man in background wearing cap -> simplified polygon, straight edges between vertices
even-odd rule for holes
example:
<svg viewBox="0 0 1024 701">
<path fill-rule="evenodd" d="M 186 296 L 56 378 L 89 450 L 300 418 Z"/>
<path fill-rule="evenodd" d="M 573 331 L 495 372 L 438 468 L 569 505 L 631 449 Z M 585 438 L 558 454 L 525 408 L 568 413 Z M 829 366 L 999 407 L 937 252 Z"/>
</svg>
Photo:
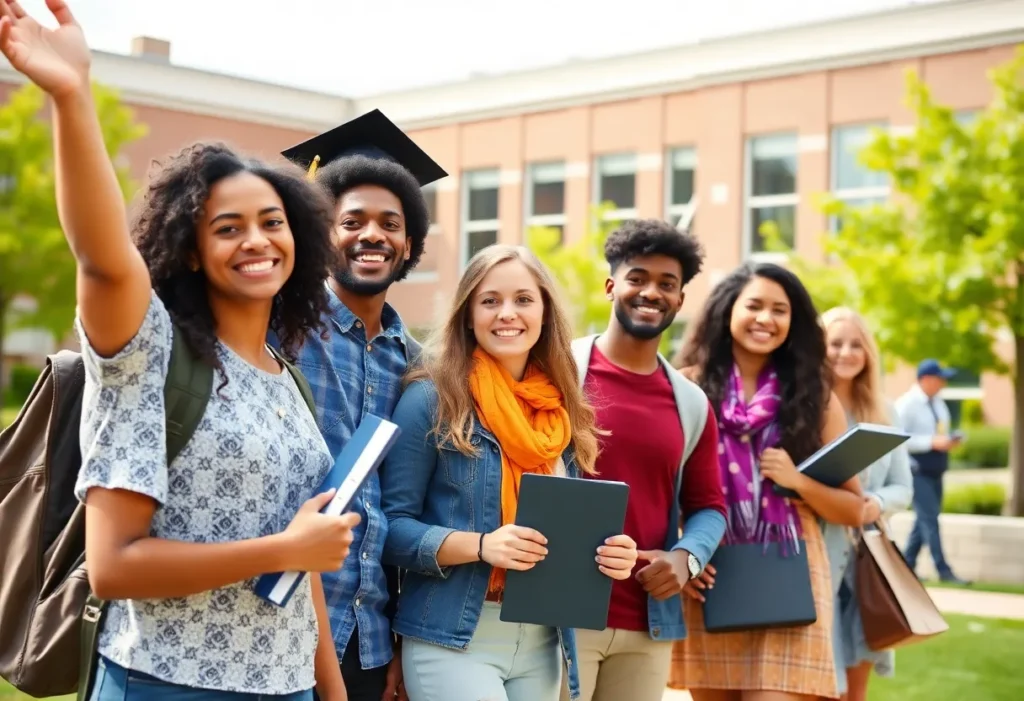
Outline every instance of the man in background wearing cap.
<svg viewBox="0 0 1024 701">
<path fill-rule="evenodd" d="M 390 285 L 405 278 L 421 258 L 429 225 L 429 213 L 420 187 L 448 175 L 378 110 L 373 111 L 283 152 L 287 158 L 313 171 L 317 162 L 323 164 L 314 177 L 334 198 L 336 218 L 336 241 L 341 259 L 326 283 L 330 292 L 327 341 L 312 334 L 302 347 L 297 362 L 313 390 L 320 426 L 332 454 L 337 456 L 367 413 L 389 419 L 401 394 L 401 378 L 420 351 L 419 345 L 408 333 L 398 314 L 385 300 Z M 353 531 L 352 553 L 338 572 L 321 574 L 333 637 L 350 701 L 377 701 L 406 698 L 402 684 L 399 642 L 390 631 L 399 582 L 397 571 L 382 565 L 381 556 L 389 525 L 380 507 L 380 481 L 374 472 L 352 502 L 363 521 Z"/>
<path fill-rule="evenodd" d="M 943 553 L 939 524 L 943 495 L 943 477 L 949 465 L 949 451 L 959 443 L 961 437 L 950 433 L 951 416 L 948 408 L 939 393 L 956 371 L 941 366 L 938 361 L 930 359 L 920 362 L 917 372 L 917 383 L 896 401 L 896 408 L 902 427 L 911 437 L 907 443 L 911 459 L 914 487 L 913 503 L 915 521 L 904 552 L 905 559 L 912 570 L 916 567 L 916 562 L 923 544 L 927 544 L 937 572 L 942 581 L 965 584 L 953 572 Z"/>
</svg>

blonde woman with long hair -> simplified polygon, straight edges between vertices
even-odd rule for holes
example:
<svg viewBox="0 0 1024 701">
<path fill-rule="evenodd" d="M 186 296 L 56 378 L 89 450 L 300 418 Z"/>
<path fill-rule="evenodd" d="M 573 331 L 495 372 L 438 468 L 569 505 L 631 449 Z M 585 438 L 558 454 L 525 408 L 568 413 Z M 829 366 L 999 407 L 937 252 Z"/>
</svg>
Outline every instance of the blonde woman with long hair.
<svg viewBox="0 0 1024 701">
<path fill-rule="evenodd" d="M 837 307 L 825 312 L 822 317 L 827 343 L 827 356 L 833 375 L 833 390 L 846 412 L 849 423 L 897 424 L 895 410 L 885 401 L 881 384 L 880 356 L 872 334 L 861 316 L 849 308 Z M 843 527 L 826 523 L 825 534 L 831 563 L 833 587 L 836 595 L 836 617 L 834 643 L 839 687 L 847 701 L 866 701 L 869 678 L 872 670 L 885 677 L 894 673 L 894 651 L 874 652 L 866 646 L 857 601 L 851 542 Z M 912 476 L 907 452 L 902 446 L 866 469 L 859 475 L 866 499 L 864 526 L 869 527 L 877 521 L 908 507 L 912 498 Z"/>
<path fill-rule="evenodd" d="M 547 555 L 545 535 L 515 524 L 519 482 L 523 473 L 562 474 L 572 478 L 593 471 L 598 448 L 593 411 L 584 400 L 571 350 L 571 325 L 554 291 L 551 275 L 527 248 L 494 244 L 473 256 L 460 280 L 450 312 L 436 339 L 427 348 L 423 365 L 412 373 L 392 418 L 403 430 L 382 471 L 382 506 L 389 523 L 383 561 L 406 570 L 393 628 L 403 639 L 403 673 L 410 701 L 557 701 L 564 667 L 568 668 L 570 696 L 577 699 L 579 690 L 573 630 L 504 622 L 499 617 L 506 570 L 529 570 Z M 610 537 L 594 554 L 599 571 L 615 580 L 629 578 L 637 557 L 636 544 L 626 535 Z"/>
</svg>

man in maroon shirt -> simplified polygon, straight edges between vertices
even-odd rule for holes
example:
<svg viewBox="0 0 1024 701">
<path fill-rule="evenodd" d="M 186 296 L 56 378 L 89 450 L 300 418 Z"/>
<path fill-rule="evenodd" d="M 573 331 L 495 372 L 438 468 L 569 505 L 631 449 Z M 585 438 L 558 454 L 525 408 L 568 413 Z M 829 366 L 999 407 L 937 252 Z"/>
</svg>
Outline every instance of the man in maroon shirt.
<svg viewBox="0 0 1024 701">
<path fill-rule="evenodd" d="M 642 555 L 633 579 L 614 582 L 606 631 L 576 631 L 582 701 L 661 701 L 669 678 L 673 640 L 685 637 L 680 592 L 700 599 L 701 575 L 724 533 L 726 509 L 718 463 L 718 435 L 715 415 L 702 391 L 669 365 L 658 352 L 659 341 L 684 303 L 684 287 L 702 268 L 703 250 L 696 239 L 659 220 L 642 220 L 626 223 L 608 238 L 604 251 L 611 273 L 605 288 L 614 308 L 609 325 L 604 334 L 574 341 L 574 352 L 587 396 L 595 407 L 598 425 L 611 433 L 602 437 L 595 479 L 622 481 L 630 486 L 624 532 L 635 540 Z"/>
</svg>

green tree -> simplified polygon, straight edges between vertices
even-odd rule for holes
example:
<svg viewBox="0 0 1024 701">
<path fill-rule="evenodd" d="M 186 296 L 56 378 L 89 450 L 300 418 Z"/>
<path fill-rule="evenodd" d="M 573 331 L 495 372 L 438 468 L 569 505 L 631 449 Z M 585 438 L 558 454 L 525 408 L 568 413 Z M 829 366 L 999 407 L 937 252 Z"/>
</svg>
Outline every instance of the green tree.
<svg viewBox="0 0 1024 701">
<path fill-rule="evenodd" d="M 823 237 L 823 246 L 832 265 L 797 259 L 794 264 L 822 306 L 838 302 L 860 309 L 870 321 L 884 353 L 912 363 L 929 356 L 958 367 L 1007 375 L 1013 379 L 1015 401 L 1012 462 L 1015 489 L 1011 509 L 1015 515 L 1024 515 L 1024 293 L 1024 48 L 1020 47 L 1012 60 L 988 73 L 995 93 L 988 107 L 967 119 L 933 100 L 927 85 L 911 72 L 908 77 L 908 102 L 916 116 L 916 127 L 911 134 L 895 136 L 879 131 L 859 155 L 862 165 L 888 175 L 893 195 L 887 202 L 866 207 L 851 206 L 829 197 L 823 200 L 823 212 L 840 218 L 842 225 L 835 235 Z M 999 352 L 1000 339 L 1012 339 L 1013 357 L 1005 358 Z M 770 229 L 764 232 L 769 239 L 775 238 Z"/>
<path fill-rule="evenodd" d="M 12 93 L 0 109 L 0 383 L 3 377 L 3 343 L 7 332 L 20 327 L 41 327 L 60 339 L 70 328 L 75 307 L 75 263 L 62 232 L 56 210 L 51 126 L 44 112 L 45 96 L 35 85 L 27 85 Z M 109 155 L 116 165 L 123 192 L 129 197 L 134 187 L 128 169 L 121 156 L 123 146 L 145 135 L 145 126 L 135 122 L 132 111 L 123 104 L 115 91 L 100 85 L 94 85 L 93 94 Z M 34 310 L 16 314 L 12 313 L 12 302 L 21 295 L 35 301 Z"/>
<path fill-rule="evenodd" d="M 555 278 L 571 315 L 575 334 L 582 335 L 595 332 L 606 326 L 612 305 L 605 295 L 604 287 L 609 271 L 604 258 L 604 245 L 608 235 L 617 227 L 617 222 L 607 220 L 604 214 L 612 208 L 608 206 L 597 206 L 592 209 L 586 234 L 575 243 L 563 244 L 559 230 L 548 227 L 532 227 L 527 231 L 526 240 L 527 245 L 549 269 Z"/>
</svg>

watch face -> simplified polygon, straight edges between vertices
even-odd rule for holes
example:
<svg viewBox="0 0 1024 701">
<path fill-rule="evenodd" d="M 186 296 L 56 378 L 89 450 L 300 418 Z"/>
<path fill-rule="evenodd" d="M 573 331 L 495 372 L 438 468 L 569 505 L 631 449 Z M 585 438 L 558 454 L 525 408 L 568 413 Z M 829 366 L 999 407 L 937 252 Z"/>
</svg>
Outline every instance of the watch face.
<svg viewBox="0 0 1024 701">
<path fill-rule="evenodd" d="M 700 564 L 696 557 L 692 554 L 689 554 L 688 559 L 688 566 L 691 578 L 698 576 L 700 573 Z"/>
</svg>

